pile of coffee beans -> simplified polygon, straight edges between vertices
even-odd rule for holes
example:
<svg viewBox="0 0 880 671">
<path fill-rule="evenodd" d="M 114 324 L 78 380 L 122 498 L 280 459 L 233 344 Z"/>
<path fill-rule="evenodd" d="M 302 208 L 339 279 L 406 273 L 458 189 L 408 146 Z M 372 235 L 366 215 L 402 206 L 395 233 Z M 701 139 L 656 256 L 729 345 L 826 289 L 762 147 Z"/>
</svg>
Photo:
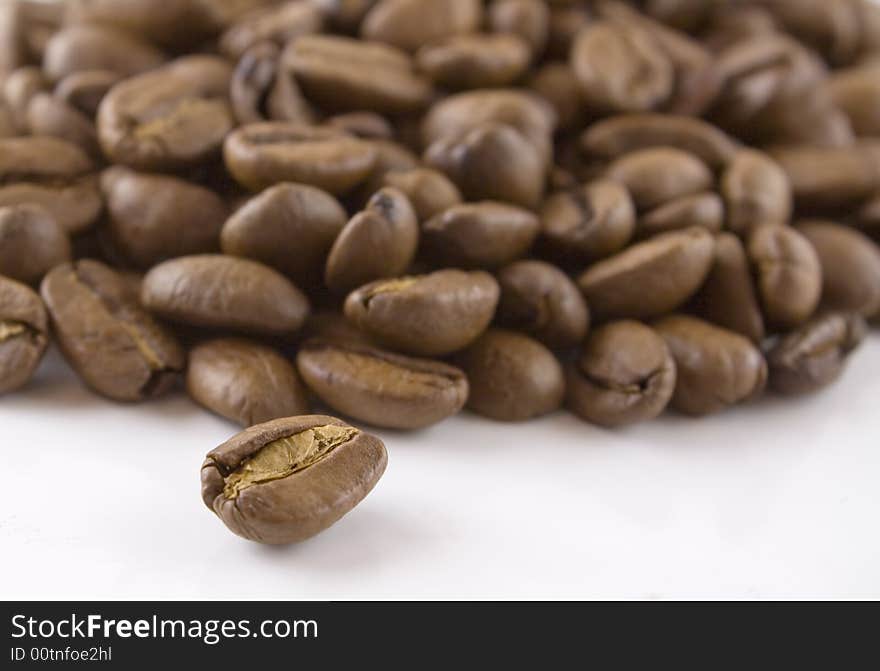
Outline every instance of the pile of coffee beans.
<svg viewBox="0 0 880 671">
<path fill-rule="evenodd" d="M 518 422 L 566 408 L 593 425 L 621 428 L 671 411 L 702 416 L 773 393 L 798 396 L 834 382 L 880 312 L 880 7 L 869 0 L 74 0 L 63 3 L 5 0 L 0 15 L 0 394 L 26 386 L 51 340 L 90 389 L 114 401 L 141 403 L 182 385 L 199 405 L 247 429 L 208 454 L 202 470 L 203 501 L 235 534 L 273 544 L 302 540 L 329 526 L 366 496 L 385 470 L 386 454 L 381 441 L 314 408 L 377 427 L 412 430 L 433 425 L 465 409 L 494 420 Z"/>
</svg>

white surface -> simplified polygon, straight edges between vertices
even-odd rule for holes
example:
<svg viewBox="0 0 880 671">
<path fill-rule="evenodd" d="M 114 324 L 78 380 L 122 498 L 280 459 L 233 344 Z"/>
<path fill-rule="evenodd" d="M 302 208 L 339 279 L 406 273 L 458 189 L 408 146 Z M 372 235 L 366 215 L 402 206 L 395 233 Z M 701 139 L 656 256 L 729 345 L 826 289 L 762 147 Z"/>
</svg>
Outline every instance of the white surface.
<svg viewBox="0 0 880 671">
<path fill-rule="evenodd" d="M 880 338 L 875 334 L 838 385 L 816 396 L 796 401 L 769 400 L 699 421 L 673 417 L 621 433 L 603 432 L 564 414 L 521 425 L 501 425 L 467 415 L 418 434 L 380 433 L 390 449 L 389 471 L 371 495 L 336 526 L 308 543 L 286 548 L 263 547 L 234 537 L 201 503 L 198 471 L 205 452 L 235 432 L 236 428 L 193 407 L 181 393 L 153 403 L 128 407 L 105 402 L 86 392 L 53 352 L 26 393 L 0 398 L 0 438 L 4 468 L 0 514 L 0 598 L 273 598 L 296 599 L 432 598 L 523 598 L 880 597 Z"/>
</svg>

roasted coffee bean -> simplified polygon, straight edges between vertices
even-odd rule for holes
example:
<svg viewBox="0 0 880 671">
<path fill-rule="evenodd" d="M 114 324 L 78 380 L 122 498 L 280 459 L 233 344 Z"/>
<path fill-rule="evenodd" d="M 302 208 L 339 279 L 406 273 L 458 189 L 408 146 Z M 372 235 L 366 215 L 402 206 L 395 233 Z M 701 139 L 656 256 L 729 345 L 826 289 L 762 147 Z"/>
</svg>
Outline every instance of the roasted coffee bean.
<svg viewBox="0 0 880 671">
<path fill-rule="evenodd" d="M 820 300 L 823 280 L 821 263 L 816 251 L 806 237 L 791 227 L 772 224 L 763 224 L 753 229 L 748 241 L 747 248 L 764 314 L 770 328 L 782 330 L 789 330 L 803 323 L 812 316 Z"/>
<path fill-rule="evenodd" d="M 487 21 L 489 26 L 494 32 L 516 34 L 527 42 L 533 56 L 541 55 L 546 45 L 549 32 L 549 21 L 550 13 L 547 3 L 540 0 L 493 0 L 488 9 Z"/>
<path fill-rule="evenodd" d="M 591 24 L 579 33 L 572 48 L 571 64 L 578 78 L 586 104 L 597 111 L 614 112 L 644 112 L 659 108 L 672 96 L 675 73 L 672 63 L 650 33 L 640 26 L 608 21 L 598 21 Z"/>
<path fill-rule="evenodd" d="M 319 9 L 311 2 L 285 2 L 271 6 L 260 7 L 248 13 L 226 30 L 219 40 L 220 51 L 230 59 L 237 60 L 250 48 L 262 42 L 271 42 L 281 46 L 299 37 L 320 32 L 324 20 Z"/>
<path fill-rule="evenodd" d="M 424 222 L 450 208 L 461 203 L 463 199 L 459 190 L 452 181 L 439 171 L 426 168 L 415 168 L 408 170 L 393 170 L 385 174 L 383 178 L 383 185 L 394 188 L 405 194 L 410 201 L 420 222 Z"/>
<path fill-rule="evenodd" d="M 159 49 L 125 31 L 106 26 L 83 24 L 69 26 L 54 34 L 47 45 L 43 63 L 44 72 L 52 81 L 58 81 L 73 73 L 92 70 L 110 71 L 124 77 L 140 74 L 158 67 L 164 62 L 165 56 Z"/>
<path fill-rule="evenodd" d="M 58 265 L 43 279 L 41 293 L 50 314 L 56 339 L 66 359 L 87 385 L 100 394 L 119 401 L 139 401 L 162 394 L 170 388 L 185 366 L 185 354 L 176 340 L 143 309 L 123 278 L 109 267 L 95 261 L 86 260 Z"/>
<path fill-rule="evenodd" d="M 230 85 L 230 102 L 235 119 L 243 124 L 272 120 L 311 123 L 314 119 L 314 112 L 303 96 L 294 78 L 283 71 L 280 65 L 281 50 L 277 45 L 270 43 L 259 43 L 244 53 L 233 72 Z"/>
<path fill-rule="evenodd" d="M 40 297 L 27 286 L 8 278 L 0 276 L 0 395 L 14 391 L 24 386 L 31 379 L 45 352 L 49 341 L 47 313 Z"/>
<path fill-rule="evenodd" d="M 590 423 L 609 428 L 624 426 L 653 419 L 663 412 L 672 398 L 676 385 L 676 365 L 663 339 L 652 329 L 636 321 L 617 321 L 604 325 L 591 334 L 577 360 L 567 371 L 567 405 L 576 414 Z"/>
<path fill-rule="evenodd" d="M 379 0 L 364 18 L 361 28 L 361 33 L 364 38 L 386 43 L 407 51 L 414 51 L 425 44 L 451 36 L 477 31 L 482 21 L 483 16 L 481 0 L 459 0 L 452 2 L 445 0 Z"/>
<path fill-rule="evenodd" d="M 40 68 L 33 66 L 27 66 L 16 69 L 4 79 L 0 77 L 2 99 L 20 135 L 28 133 L 27 112 L 28 106 L 32 97 L 39 92 L 48 90 L 50 85 Z"/>
<path fill-rule="evenodd" d="M 799 223 L 796 229 L 804 235 L 816 251 L 821 265 L 823 285 L 821 302 L 823 306 L 832 310 L 858 313 L 866 317 L 871 317 L 880 313 L 880 248 L 859 231 L 832 222 L 812 220 Z"/>
<path fill-rule="evenodd" d="M 540 212 L 543 237 L 554 254 L 561 258 L 583 263 L 600 259 L 620 251 L 632 238 L 636 222 L 635 206 L 627 189 L 618 182 L 606 179 L 600 179 L 578 187 L 553 194 L 544 202 Z"/>
<path fill-rule="evenodd" d="M 805 42 L 820 50 L 829 61 L 836 64 L 846 63 L 852 60 L 859 51 L 862 28 L 861 24 L 864 19 L 858 2 L 826 2 L 822 0 L 773 0 L 762 4 L 779 24 Z"/>
<path fill-rule="evenodd" d="M 360 288 L 347 297 L 344 308 L 346 316 L 356 325 L 378 341 L 391 348 L 422 356 L 442 356 L 464 348 L 486 330 L 492 319 L 500 297 L 498 284 L 492 276 L 484 272 L 466 272 L 458 270 L 442 270 L 426 275 L 376 281 Z"/>
<path fill-rule="evenodd" d="M 385 447 L 380 440 L 332 417 L 309 415 L 275 420 L 249 428 L 208 453 L 201 470 L 202 498 L 207 507 L 215 513 L 232 532 L 249 540 L 270 544 L 286 544 L 304 540 L 328 528 L 356 506 L 373 488 L 384 472 L 387 462 Z"/>
<path fill-rule="evenodd" d="M 862 136 L 880 136 L 880 85 L 880 63 L 869 63 L 862 66 L 838 71 L 834 73 L 829 82 L 830 93 L 834 101 L 846 114 L 856 134 Z"/>
<path fill-rule="evenodd" d="M 721 178 L 720 187 L 726 206 L 728 228 L 737 234 L 746 235 L 755 227 L 762 224 L 788 224 L 792 213 L 793 203 L 791 188 L 787 175 L 769 156 L 755 150 L 744 150 L 737 153 L 725 170 Z"/>
<path fill-rule="evenodd" d="M 438 85 L 450 89 L 469 89 L 496 88 L 511 84 L 521 77 L 528 67 L 531 56 L 529 44 L 523 39 L 513 34 L 475 34 L 451 36 L 442 41 L 424 45 L 415 56 L 418 68 Z"/>
<path fill-rule="evenodd" d="M 563 348 L 575 346 L 583 341 L 589 326 L 589 310 L 576 284 L 564 273 L 553 265 L 540 261 L 527 260 L 515 262 L 499 270 L 497 277 L 501 290 L 497 319 L 501 325 L 525 332 L 551 348 Z"/>
<path fill-rule="evenodd" d="M 146 308 L 166 319 L 195 327 L 224 329 L 232 331 L 271 336 L 285 336 L 296 332 L 302 326 L 310 310 L 308 301 L 304 294 L 284 277 L 268 267 L 253 261 L 221 255 L 196 255 L 169 260 L 151 269 L 144 278 L 141 299 Z"/>
<path fill-rule="evenodd" d="M 91 174 L 93 164 L 83 151 L 74 145 L 55 138 L 41 137 L 0 138 L 0 206 L 23 204 L 37 204 L 46 209 L 61 226 L 71 234 L 82 232 L 94 223 L 103 208 L 96 178 Z"/>
<path fill-rule="evenodd" d="M 27 284 L 37 284 L 47 272 L 57 265 L 71 259 L 71 246 L 68 234 L 45 209 L 34 205 L 19 205 L 15 206 L 0 207 L 0 274 Z"/>
<path fill-rule="evenodd" d="M 275 122 L 251 124 L 241 127 L 229 135 L 224 146 L 225 165 L 235 179 L 246 188 L 257 191 L 282 182 L 297 182 L 314 186 L 336 194 L 341 194 L 349 191 L 369 176 L 377 160 L 377 150 L 368 143 L 332 129 L 292 123 Z"/>
<path fill-rule="evenodd" d="M 659 316 L 674 310 L 685 303 L 701 287 L 711 268 L 714 254 L 714 243 L 712 235 L 702 228 L 692 228 L 660 235 L 632 246 L 591 266 L 580 276 L 578 283 L 592 311 L 603 319 L 618 318 L 647 318 Z"/>
<path fill-rule="evenodd" d="M 742 242 L 732 233 L 723 233 L 715 239 L 715 254 L 713 264 L 702 288 L 694 299 L 693 304 L 698 314 L 706 320 L 740 334 L 757 343 L 761 341 L 765 334 L 764 323 L 748 258 Z"/>
<path fill-rule="evenodd" d="M 224 138 L 234 127 L 228 100 L 229 85 L 232 72 L 227 62 L 217 57 L 196 55 L 179 59 L 161 68 L 124 80 L 110 90 L 100 106 L 97 120 L 99 137 L 104 153 L 114 162 L 147 171 L 177 170 L 199 165 L 219 153 Z"/>
<path fill-rule="evenodd" d="M 282 183 L 270 188 L 249 200 L 230 217 L 223 226 L 221 240 L 223 253 L 255 259 L 291 277 L 299 286 L 310 287 L 317 284 L 322 276 L 326 258 L 336 238 L 346 224 L 346 212 L 335 198 L 318 188 L 301 184 Z"/>
<path fill-rule="evenodd" d="M 304 343 L 297 356 L 297 366 L 306 384 L 323 402 L 340 413 L 376 426 L 398 429 L 420 429 L 441 421 L 461 410 L 468 396 L 468 383 L 463 371 L 438 361 L 403 356 L 362 344 L 314 340 Z"/>
<path fill-rule="evenodd" d="M 431 84 L 416 72 L 411 57 L 393 47 L 376 43 L 361 42 L 343 37 L 306 35 L 290 43 L 283 56 L 284 64 L 297 78 L 308 98 L 323 107 L 340 111 L 366 110 L 388 114 L 399 114 L 416 111 L 426 106 L 432 94 Z"/>
<path fill-rule="evenodd" d="M 7 2 L 0 5 L 0 82 L 7 75 L 25 63 L 27 57 L 24 39 L 24 22 L 22 12 L 17 2 Z"/>
<path fill-rule="evenodd" d="M 53 93 L 56 98 L 65 102 L 85 115 L 90 119 L 94 119 L 101 102 L 111 88 L 120 81 L 120 76 L 115 72 L 99 70 L 87 70 L 68 75 L 59 81 Z"/>
<path fill-rule="evenodd" d="M 384 116 L 371 112 L 349 112 L 335 115 L 324 120 L 324 124 L 332 128 L 363 139 L 378 140 L 394 140 L 395 131 L 391 124 Z"/>
<path fill-rule="evenodd" d="M 704 191 L 711 188 L 713 184 L 713 177 L 708 167 L 694 155 L 677 149 L 669 148 L 652 148 L 633 152 L 614 161 L 608 168 L 606 176 L 621 182 L 627 187 L 638 209 L 645 210 L 661 205 L 674 199 Z"/>
<path fill-rule="evenodd" d="M 767 356 L 769 367 L 769 380 L 771 388 L 778 393 L 792 395 L 813 392 L 832 383 L 839 378 L 845 367 L 849 354 L 861 344 L 867 332 L 867 327 L 863 318 L 855 313 L 828 313 L 809 322 L 779 340 L 770 350 Z"/>
<path fill-rule="evenodd" d="M 682 197 L 672 200 L 649 211 L 639 218 L 636 228 L 636 234 L 638 238 L 647 238 L 658 234 L 687 228 L 695 226 L 704 228 L 713 233 L 720 233 L 724 224 L 725 214 L 724 204 L 721 198 L 713 192 L 703 192 L 696 194 Z"/>
<path fill-rule="evenodd" d="M 550 351 L 533 339 L 521 334 L 500 329 L 490 329 L 456 357 L 455 361 L 464 370 L 470 385 L 467 408 L 479 414 L 500 421 L 523 421 L 555 411 L 561 407 L 565 392 L 565 381 L 561 365 Z"/>
<path fill-rule="evenodd" d="M 481 268 L 494 268 L 504 265 L 524 256 L 533 244 L 540 230 L 539 218 L 527 210 L 497 202 L 485 201 L 454 206 L 424 223 L 422 229 L 425 248 L 433 260 L 454 267 Z"/>
<path fill-rule="evenodd" d="M 583 102 L 576 77 L 570 66 L 566 63 L 552 62 L 545 65 L 537 70 L 528 82 L 528 87 L 551 105 L 557 118 L 557 125 L 560 130 L 571 130 L 579 126 L 584 116 Z"/>
<path fill-rule="evenodd" d="M 655 327 L 667 344 L 677 366 L 677 380 L 671 406 L 684 413 L 692 415 L 704 415 L 720 411 L 730 406 L 751 400 L 763 391 L 767 377 L 767 365 L 762 354 L 752 342 L 740 335 L 696 318 L 682 315 L 673 315 L 660 320 Z"/>
<path fill-rule="evenodd" d="M 307 393 L 292 364 L 273 349 L 247 340 L 224 338 L 204 342 L 191 349 L 186 376 L 186 386 L 191 399 L 220 416 L 246 427 L 276 419 L 309 413 Z"/>
<path fill-rule="evenodd" d="M 218 251 L 221 228 L 227 213 L 226 205 L 214 192 L 175 177 L 135 172 L 120 165 L 105 170 L 101 178 L 101 187 L 106 202 L 108 231 L 115 247 L 134 265 L 146 269 L 169 258 Z"/>
<path fill-rule="evenodd" d="M 57 137 L 79 147 L 92 158 L 97 161 L 101 160 L 101 153 L 94 124 L 87 116 L 67 103 L 47 93 L 38 93 L 30 101 L 27 111 L 27 123 L 31 135 Z"/>
<path fill-rule="evenodd" d="M 337 294 L 347 292 L 374 280 L 397 276 L 405 273 L 414 259 L 418 247 L 419 229 L 416 213 L 407 197 L 401 192 L 389 187 L 379 191 L 368 202 L 366 209 L 355 215 L 344 228 L 334 243 L 328 256 L 325 274 L 325 285 Z"/>
</svg>

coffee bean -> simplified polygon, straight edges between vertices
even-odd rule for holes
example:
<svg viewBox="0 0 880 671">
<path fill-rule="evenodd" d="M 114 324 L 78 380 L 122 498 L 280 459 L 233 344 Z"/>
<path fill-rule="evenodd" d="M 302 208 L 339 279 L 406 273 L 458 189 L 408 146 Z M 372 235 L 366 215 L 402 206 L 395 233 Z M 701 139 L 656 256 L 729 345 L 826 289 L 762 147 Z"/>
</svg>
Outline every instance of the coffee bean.
<svg viewBox="0 0 880 671">
<path fill-rule="evenodd" d="M 461 370 L 437 361 L 403 356 L 365 345 L 349 342 L 313 341 L 305 342 L 297 356 L 297 366 L 308 387 L 325 403 L 338 412 L 376 426 L 399 429 L 421 429 L 455 414 L 463 407 L 468 395 L 468 381 Z"/>
<path fill-rule="evenodd" d="M 361 33 L 364 38 L 386 43 L 408 51 L 414 51 L 425 44 L 454 35 L 475 32 L 479 27 L 483 19 L 482 4 L 479 0 L 459 0 L 453 3 L 446 0 L 379 0 L 366 15 L 361 26 Z"/>
<path fill-rule="evenodd" d="M 32 66 L 24 66 L 13 71 L 4 79 L 0 78 L 2 85 L 2 98 L 16 128 L 20 134 L 28 133 L 27 109 L 31 99 L 36 93 L 48 90 L 50 84 L 39 67 Z"/>
<path fill-rule="evenodd" d="M 49 341 L 48 332 L 48 317 L 42 301 L 34 291 L 25 285 L 8 278 L 0 276 L 0 395 L 14 391 L 24 386 L 31 379 L 45 352 Z"/>
<path fill-rule="evenodd" d="M 36 205 L 20 205 L 18 206 L 0 207 L 0 274 L 27 284 L 37 284 L 47 272 L 57 265 L 71 259 L 71 247 L 69 238 L 66 232 L 47 211 Z"/>
<path fill-rule="evenodd" d="M 273 122 L 244 125 L 229 135 L 224 148 L 226 166 L 235 179 L 245 187 L 255 191 L 286 181 L 303 183 L 337 194 L 348 192 L 369 175 L 377 160 L 377 150 L 369 144 L 335 130 L 292 123 Z"/>
<path fill-rule="evenodd" d="M 561 406 L 565 392 L 565 382 L 561 366 L 551 352 L 538 342 L 524 335 L 500 329 L 491 329 L 455 357 L 455 362 L 464 370 L 470 385 L 467 407 L 478 414 L 500 421 L 522 421 L 553 412 Z"/>
<path fill-rule="evenodd" d="M 119 401 L 140 401 L 162 394 L 172 386 L 185 364 L 185 354 L 171 334 L 140 307 L 136 296 L 118 273 L 96 261 L 87 260 L 59 265 L 43 279 L 41 293 L 50 314 L 57 341 L 66 359 L 87 385 L 100 394 Z"/>
<path fill-rule="evenodd" d="M 583 103 L 576 76 L 570 66 L 566 63 L 551 62 L 538 69 L 528 82 L 529 88 L 551 105 L 557 118 L 557 125 L 559 130 L 571 130 L 581 125 L 584 114 Z M 519 0 L 501 0 L 506 2 Z"/>
<path fill-rule="evenodd" d="M 23 38 L 24 33 L 23 26 L 23 15 L 17 3 L 11 2 L 0 5 L 0 80 L 8 74 L 25 63 L 26 59 L 26 48 Z"/>
<path fill-rule="evenodd" d="M 34 204 L 42 206 L 69 233 L 78 233 L 85 230 L 95 222 L 101 212 L 102 204 L 96 178 L 91 173 L 93 164 L 83 151 L 74 145 L 55 138 L 41 137 L 0 138 L 0 207 L 9 205 Z"/>
<path fill-rule="evenodd" d="M 713 177 L 707 166 L 695 156 L 677 149 L 667 148 L 652 148 L 633 152 L 614 161 L 608 168 L 606 176 L 621 182 L 627 187 L 638 209 L 646 210 L 668 202 L 674 199 L 704 191 L 713 186 Z"/>
<path fill-rule="evenodd" d="M 706 415 L 752 399 L 763 391 L 767 377 L 767 366 L 763 356 L 753 343 L 738 334 L 693 317 L 675 314 L 660 320 L 654 326 L 664 339 L 676 363 L 677 380 L 671 406 L 689 415 Z"/>
<path fill-rule="evenodd" d="M 242 55 L 232 75 L 230 86 L 230 102 L 235 119 L 240 123 L 245 124 L 271 120 L 310 123 L 314 120 L 314 112 L 303 96 L 294 78 L 284 71 L 280 65 L 281 50 L 277 45 L 270 43 L 258 43 Z"/>
<path fill-rule="evenodd" d="M 94 119 L 101 102 L 110 89 L 120 81 L 120 76 L 115 72 L 100 70 L 87 70 L 70 74 L 59 81 L 54 91 L 54 96 L 70 105 L 90 119 Z"/>
<path fill-rule="evenodd" d="M 791 189 L 787 176 L 779 166 L 767 155 L 753 150 L 744 150 L 737 153 L 723 173 L 720 184 L 720 189 L 725 201 L 728 228 L 737 234 L 746 235 L 753 228 L 761 224 L 787 224 L 792 214 L 793 204 Z"/>
<path fill-rule="evenodd" d="M 359 138 L 374 140 L 394 140 L 395 130 L 384 116 L 371 112 L 349 112 L 335 115 L 324 120 L 324 124 L 329 127 Z"/>
<path fill-rule="evenodd" d="M 284 66 L 293 72 L 309 99 L 328 109 L 349 111 L 366 110 L 389 114 L 398 114 L 416 111 L 427 105 L 432 94 L 432 87 L 428 81 L 416 73 L 412 59 L 406 54 L 393 47 L 381 44 L 362 42 L 342 37 L 318 36 L 307 35 L 291 42 L 284 53 Z"/>
<path fill-rule="evenodd" d="M 422 228 L 425 248 L 434 260 L 456 267 L 479 268 L 495 268 L 511 262 L 525 255 L 534 242 L 539 232 L 540 224 L 536 216 L 527 210 L 502 203 L 483 201 L 485 202 L 456 205 L 426 222 Z"/>
<path fill-rule="evenodd" d="M 507 33 L 517 35 L 526 41 L 530 48 L 532 55 L 541 55 L 546 45 L 549 32 L 549 20 L 550 12 L 547 3 L 539 0 L 493 0 L 488 9 L 487 22 L 492 31 L 499 33 Z"/>
<path fill-rule="evenodd" d="M 383 186 L 392 187 L 404 193 L 410 201 L 420 222 L 423 222 L 462 202 L 463 198 L 455 184 L 439 171 L 426 168 L 415 168 L 408 170 L 394 170 L 386 173 L 383 178 Z"/>
<path fill-rule="evenodd" d="M 287 336 L 299 330 L 308 315 L 309 303 L 304 294 L 284 277 L 268 267 L 253 261 L 221 255 L 196 255 L 169 260 L 151 269 L 144 278 L 141 299 L 147 309 L 166 319 L 195 327 L 223 329 L 239 332 L 271 336 Z"/>
<path fill-rule="evenodd" d="M 169 258 L 218 251 L 220 231 L 227 211 L 226 205 L 214 192 L 174 177 L 136 172 L 121 166 L 116 166 L 105 171 L 101 178 L 102 191 L 106 201 L 108 230 L 115 247 L 134 265 L 146 269 Z"/>
<path fill-rule="evenodd" d="M 652 329 L 636 321 L 616 321 L 602 326 L 591 334 L 577 360 L 569 369 L 567 375 L 567 405 L 574 413 L 591 423 L 610 428 L 619 427 L 650 420 L 660 415 L 671 401 L 676 385 L 676 365 L 663 339 Z"/>
<path fill-rule="evenodd" d="M 416 54 L 416 65 L 437 85 L 452 89 L 474 89 L 502 87 L 513 83 L 525 72 L 531 57 L 530 45 L 520 37 L 510 34 L 474 34 L 451 36 L 441 41 L 425 45 Z"/>
<path fill-rule="evenodd" d="M 270 544 L 286 544 L 304 540 L 326 529 L 350 511 L 371 491 L 383 474 L 387 463 L 385 447 L 380 440 L 332 417 L 309 415 L 275 420 L 249 428 L 209 452 L 201 469 L 202 499 L 232 532 L 249 540 Z"/>
<path fill-rule="evenodd" d="M 354 209 L 362 209 L 373 195 L 383 187 L 385 176 L 388 172 L 417 169 L 421 164 L 415 153 L 396 141 L 373 139 L 363 141 L 376 151 L 375 163 L 364 181 L 353 191 L 349 195 L 348 200 Z"/>
<path fill-rule="evenodd" d="M 68 26 L 53 35 L 47 44 L 43 64 L 44 71 L 51 80 L 58 81 L 73 73 L 92 70 L 109 71 L 124 77 L 140 74 L 160 66 L 165 59 L 164 54 L 152 45 L 124 31 L 107 26 L 83 24 Z"/>
<path fill-rule="evenodd" d="M 646 238 L 662 233 L 694 227 L 701 227 L 715 234 L 720 233 L 724 224 L 725 214 L 724 204 L 720 197 L 713 192 L 702 192 L 697 194 L 676 198 L 647 212 L 638 220 L 636 232 L 638 238 Z"/>
<path fill-rule="evenodd" d="M 246 427 L 275 419 L 305 414 L 310 411 L 306 391 L 292 364 L 272 348 L 242 339 L 225 338 L 203 342 L 190 351 L 186 376 L 187 390 L 191 398 L 204 407 L 223 417 Z"/>
<path fill-rule="evenodd" d="M 499 287 L 494 278 L 487 273 L 479 271 L 442 270 L 431 274 L 373 282 L 351 293 L 345 301 L 344 311 L 347 317 L 360 328 L 386 346 L 413 354 L 425 356 L 442 356 L 463 348 L 476 339 L 489 326 L 499 300 Z"/>
<path fill-rule="evenodd" d="M 219 46 L 221 53 L 234 60 L 241 58 L 244 53 L 261 42 L 271 42 L 281 46 L 299 37 L 320 32 L 324 20 L 319 10 L 313 3 L 303 2 L 287 2 L 272 6 L 260 7 L 246 14 L 227 29 L 219 39 Z"/>
<path fill-rule="evenodd" d="M 712 265 L 714 244 L 712 235 L 702 228 L 692 228 L 660 235 L 632 246 L 591 266 L 580 276 L 578 283 L 592 311 L 603 318 L 648 318 L 663 315 L 684 304 L 702 285 Z"/>
<path fill-rule="evenodd" d="M 562 258 L 582 263 L 593 261 L 606 257 L 623 249 L 633 236 L 636 219 L 635 207 L 627 189 L 614 180 L 600 179 L 578 187 L 553 194 L 545 201 L 541 209 L 542 235 L 554 254 Z"/>
<path fill-rule="evenodd" d="M 772 328 L 783 330 L 792 329 L 810 318 L 818 305 L 822 288 L 822 269 L 819 257 L 808 239 L 791 227 L 771 224 L 763 224 L 753 229 L 748 241 L 747 250 L 756 280 L 756 284 L 768 325 Z"/>
<path fill-rule="evenodd" d="M 830 79 L 829 84 L 830 92 L 835 102 L 846 114 L 855 132 L 861 136 L 880 136 L 880 79 L 880 66 L 876 63 L 869 63 L 865 65 L 836 71 Z"/>
<path fill-rule="evenodd" d="M 418 247 L 419 230 L 417 217 L 411 204 L 404 194 L 392 188 L 384 188 L 376 193 L 369 201 L 366 208 L 351 219 L 334 243 L 327 260 L 325 283 L 328 288 L 337 293 L 347 292 L 374 280 L 401 275 L 408 269 L 414 258 Z"/>
<path fill-rule="evenodd" d="M 872 317 L 880 312 L 880 249 L 868 238 L 858 231 L 829 221 L 810 220 L 799 223 L 797 229 L 811 244 L 818 255 L 822 270 L 823 287 L 821 300 L 824 307 L 837 311 L 856 312 L 866 317 Z"/>
<path fill-rule="evenodd" d="M 103 151 L 112 161 L 145 171 L 159 171 L 183 169 L 201 164 L 219 153 L 224 138 L 232 130 L 233 122 L 227 97 L 232 72 L 227 62 L 214 56 L 189 56 L 177 60 L 163 67 L 125 80 L 113 87 L 101 103 L 97 120 L 99 137 Z"/>
<path fill-rule="evenodd" d="M 31 100 L 27 109 L 26 117 L 29 130 L 32 135 L 56 137 L 79 147 L 94 160 L 101 161 L 101 154 L 94 124 L 87 116 L 67 103 L 47 93 L 38 93 Z"/>
<path fill-rule="evenodd" d="M 589 310 L 577 286 L 567 275 L 554 266 L 543 261 L 517 261 L 499 270 L 497 277 L 501 290 L 497 316 L 499 323 L 510 328 L 523 331 L 552 348 L 564 348 L 574 346 L 582 342 L 589 328 Z"/>
<path fill-rule="evenodd" d="M 792 395 L 813 392 L 832 383 L 843 373 L 849 354 L 860 345 L 866 335 L 867 327 L 862 317 L 854 313 L 827 313 L 805 324 L 778 341 L 770 350 L 767 356 L 770 373 L 770 386 L 778 393 Z"/>
<path fill-rule="evenodd" d="M 345 211 L 334 197 L 318 188 L 302 184 L 281 183 L 250 199 L 229 218 L 223 226 L 221 237 L 222 249 L 226 254 L 251 258 L 270 266 L 290 277 L 299 285 L 309 287 L 317 284 L 322 276 L 326 258 L 334 241 L 345 225 L 347 216 Z"/>
</svg>

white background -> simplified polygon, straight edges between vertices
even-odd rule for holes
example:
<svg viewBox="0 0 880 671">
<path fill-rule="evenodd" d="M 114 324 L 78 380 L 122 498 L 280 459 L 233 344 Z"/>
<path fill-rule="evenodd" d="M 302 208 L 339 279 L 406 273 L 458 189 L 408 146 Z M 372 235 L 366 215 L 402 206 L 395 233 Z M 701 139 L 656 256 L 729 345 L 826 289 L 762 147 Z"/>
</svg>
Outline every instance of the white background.
<svg viewBox="0 0 880 671">
<path fill-rule="evenodd" d="M 0 449 L 3 461 L 0 514 L 0 597 L 5 598 L 233 598 L 252 599 L 489 598 L 631 598 L 880 597 L 880 337 L 876 335 L 856 356 L 841 382 L 821 394 L 793 401 L 773 398 L 699 421 L 675 416 L 619 433 L 601 431 L 563 413 L 526 424 L 504 425 L 466 415 L 414 435 L 381 431 L 390 452 L 388 472 L 371 495 L 341 522 L 307 543 L 283 548 L 261 546 L 236 538 L 201 504 L 198 471 L 205 453 L 237 431 L 235 427 L 194 407 L 182 393 L 140 406 L 116 405 L 87 393 L 54 351 L 25 392 L 0 398 Z"/>
</svg>

